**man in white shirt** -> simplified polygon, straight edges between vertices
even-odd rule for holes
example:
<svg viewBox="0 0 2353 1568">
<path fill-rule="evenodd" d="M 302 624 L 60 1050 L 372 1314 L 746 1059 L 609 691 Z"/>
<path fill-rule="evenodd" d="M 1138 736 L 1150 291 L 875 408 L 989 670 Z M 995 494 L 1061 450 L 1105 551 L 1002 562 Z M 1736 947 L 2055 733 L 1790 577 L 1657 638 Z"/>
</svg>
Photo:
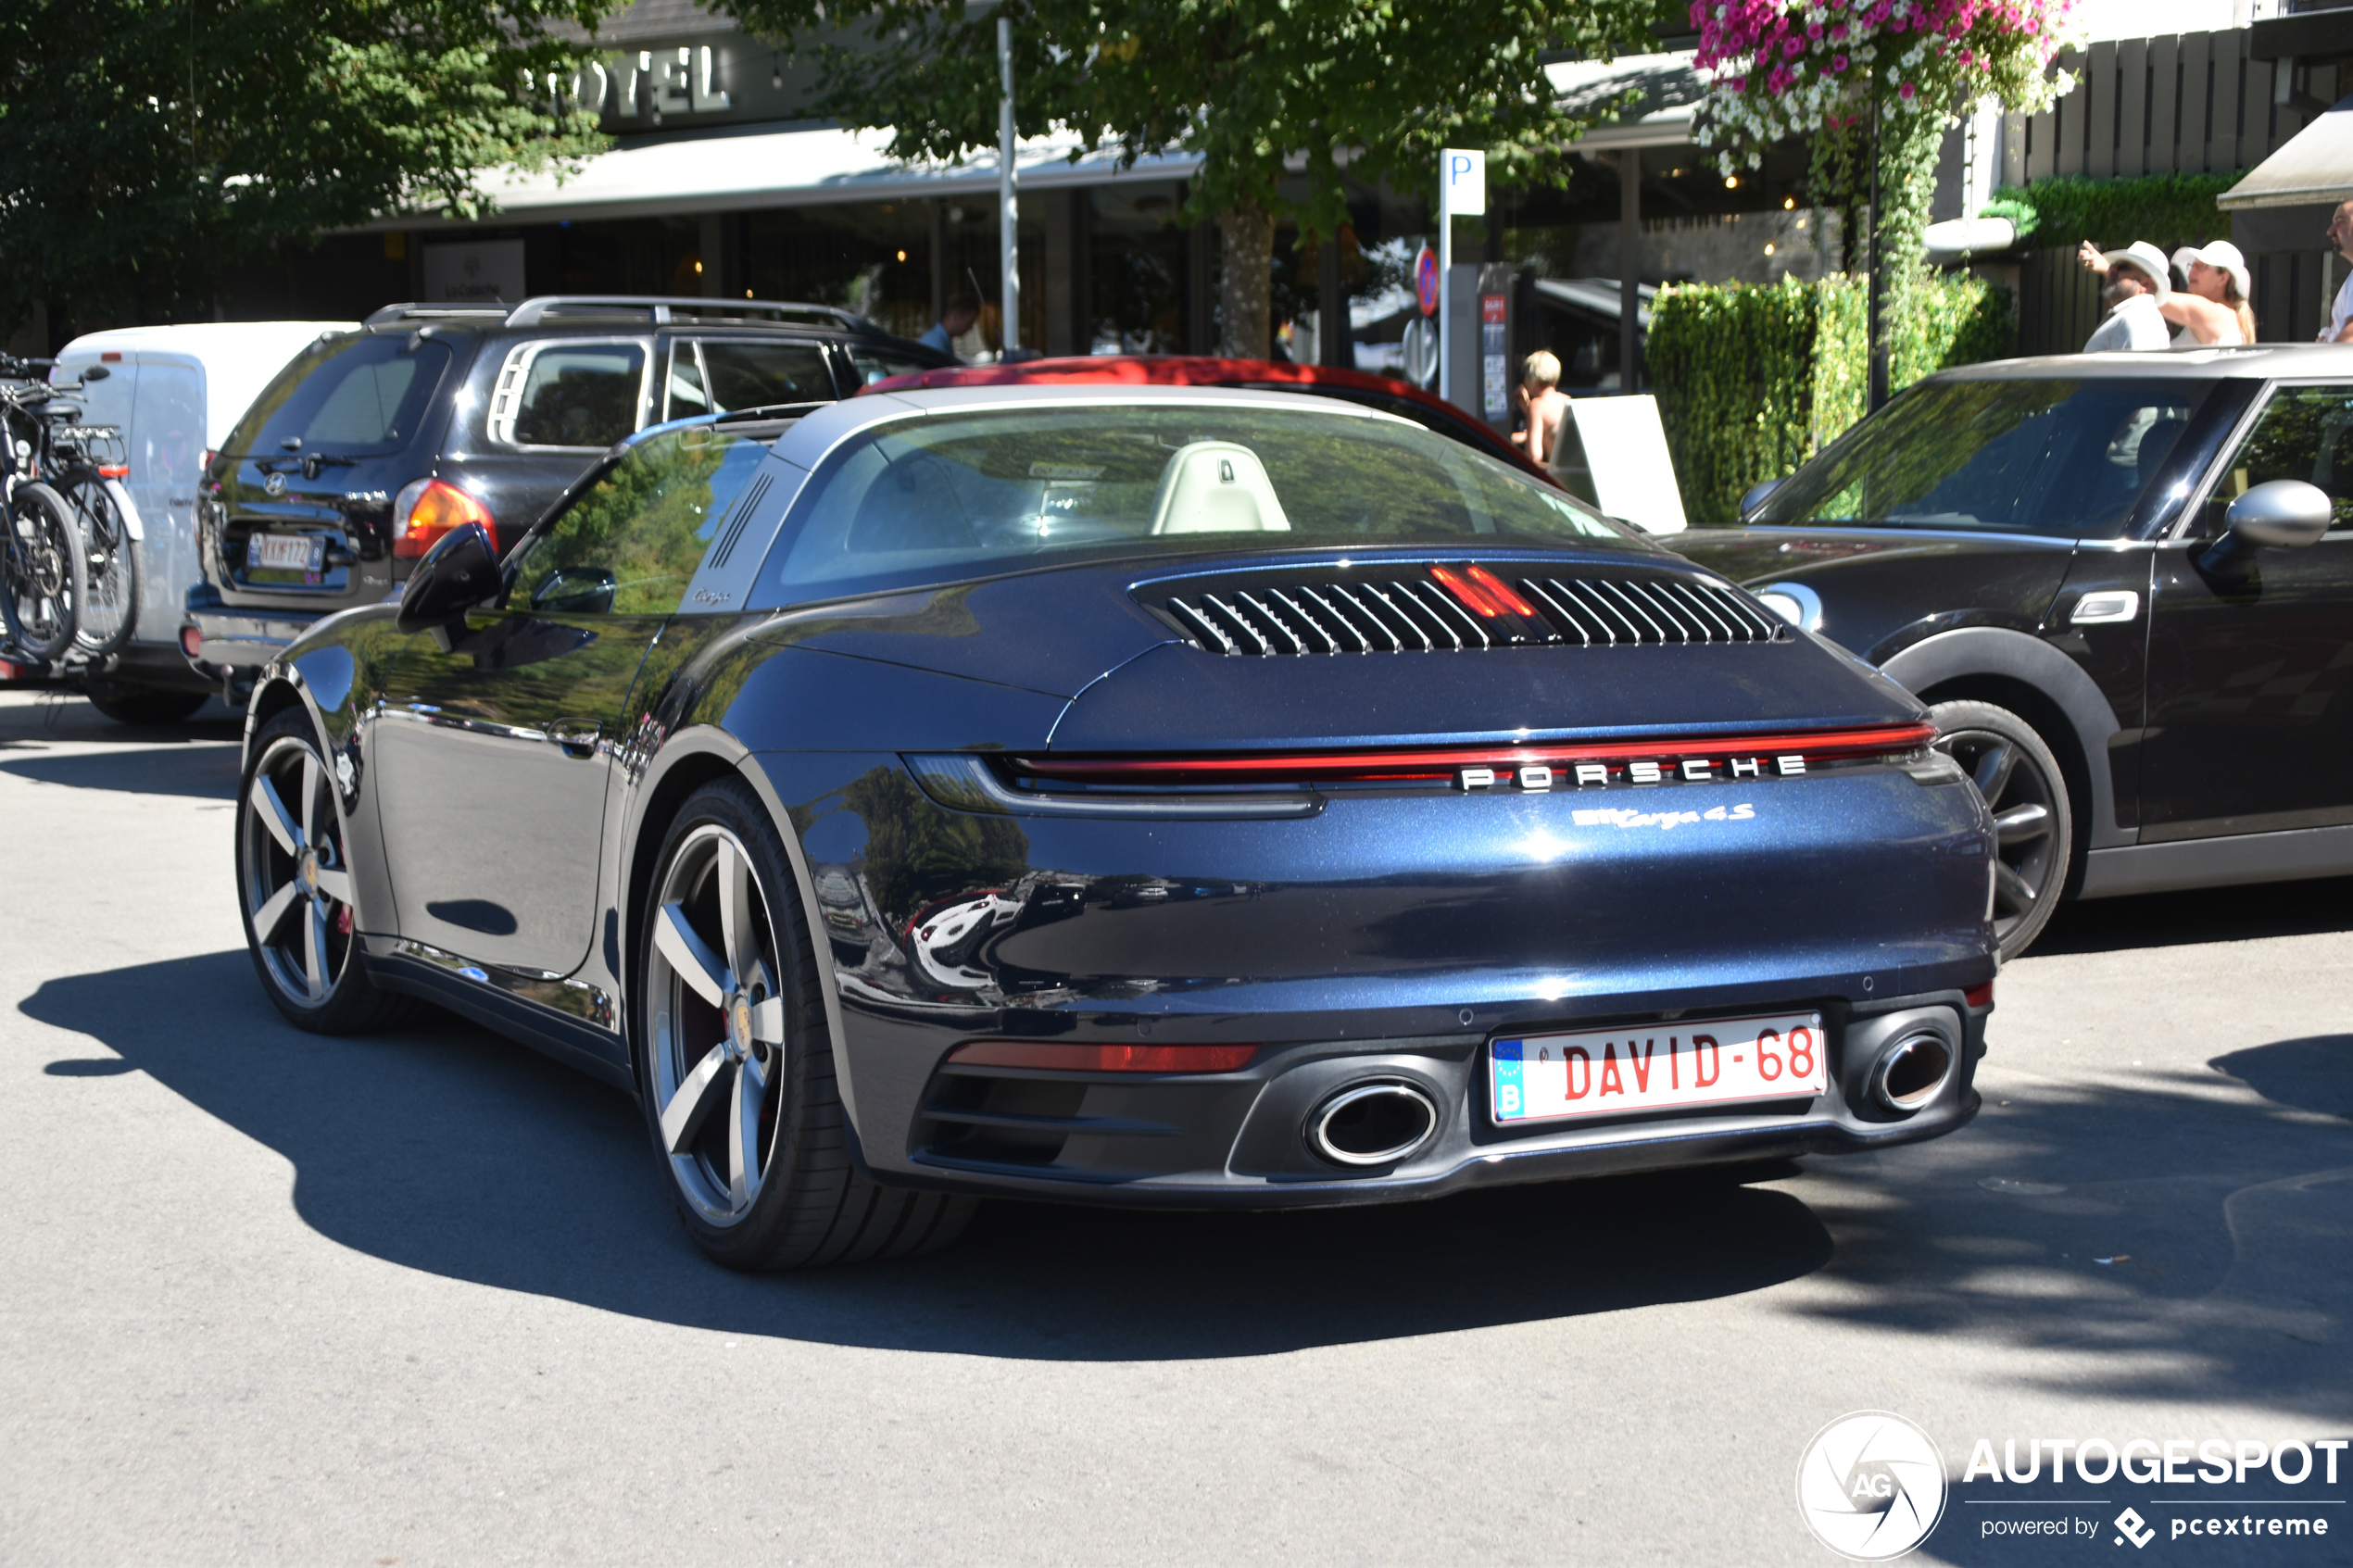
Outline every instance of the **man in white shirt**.
<svg viewBox="0 0 2353 1568">
<path fill-rule="evenodd" d="M 2335 343 L 2353 342 L 2353 274 L 2349 274 L 2334 297 L 2330 322 L 2318 335 L 2320 341 Z M 2337 255 L 2353 262 L 2353 200 L 2338 206 L 2326 234 Z"/>
<path fill-rule="evenodd" d="M 2086 342 L 2083 352 L 2163 350 L 2171 344 L 2171 330 L 2158 307 L 2171 292 L 2168 260 L 2152 244 L 2143 241 L 2120 250 L 2104 251 L 2108 281 L 2100 295 L 2109 307 L 2108 315 Z"/>
</svg>

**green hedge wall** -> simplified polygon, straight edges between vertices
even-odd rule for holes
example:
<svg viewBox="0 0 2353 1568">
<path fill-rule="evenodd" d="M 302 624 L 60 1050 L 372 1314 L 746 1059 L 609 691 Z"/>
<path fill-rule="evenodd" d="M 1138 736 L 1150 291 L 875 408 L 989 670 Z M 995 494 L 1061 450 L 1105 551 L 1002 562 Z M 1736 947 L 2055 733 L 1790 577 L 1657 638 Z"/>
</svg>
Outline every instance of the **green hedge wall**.
<svg viewBox="0 0 2353 1568">
<path fill-rule="evenodd" d="M 1689 518 L 1696 525 L 1734 521 L 1741 495 L 1760 481 L 1787 475 L 1862 416 L 1868 389 L 1864 281 L 1835 275 L 1809 284 L 1787 277 L 1772 285 L 1673 285 L 1654 301 L 1644 356 Z M 2016 339 L 2011 291 L 1972 275 L 1922 281 L 1891 333 L 1891 383 L 1898 388 L 1937 370 L 2006 356 Z"/>
<path fill-rule="evenodd" d="M 2070 248 L 2083 240 L 2093 240 L 2105 248 L 2120 248 L 2137 240 L 2147 240 L 2163 249 L 2230 237 L 2232 219 L 2214 205 L 2217 197 L 2243 179 L 2243 174 L 2173 174 L 2107 180 L 2077 176 L 2053 177 L 2024 187 L 2000 187 L 1981 215 L 2008 218 L 2018 226 L 2021 242 L 2032 237 L 2041 245 Z"/>
</svg>

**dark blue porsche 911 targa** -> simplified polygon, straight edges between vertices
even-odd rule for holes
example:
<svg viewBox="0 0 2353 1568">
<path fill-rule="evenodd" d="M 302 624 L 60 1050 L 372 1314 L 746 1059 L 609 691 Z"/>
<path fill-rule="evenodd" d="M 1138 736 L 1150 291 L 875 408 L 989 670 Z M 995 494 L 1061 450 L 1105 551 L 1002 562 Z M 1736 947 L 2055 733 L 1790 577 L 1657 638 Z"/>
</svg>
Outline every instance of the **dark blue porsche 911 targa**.
<svg viewBox="0 0 2353 1568">
<path fill-rule="evenodd" d="M 1295 395 L 1194 389 L 1005 387 L 920 392 L 652 429 L 613 451 L 499 561 L 478 527 L 452 528 L 391 604 L 322 621 L 255 688 L 235 850 L 238 889 L 258 973 L 288 1018 L 330 1034 L 371 1026 L 427 997 L 631 1088 L 686 1226 L 711 1257 L 747 1270 L 906 1254 L 946 1242 L 984 1194 L 1148 1205 L 1311 1205 L 1428 1197 L 1470 1186 L 1873 1148 L 1947 1133 L 1969 1120 L 1994 975 L 1989 821 L 1906 694 L 1723 581 L 1493 460 L 1389 415 Z"/>
</svg>

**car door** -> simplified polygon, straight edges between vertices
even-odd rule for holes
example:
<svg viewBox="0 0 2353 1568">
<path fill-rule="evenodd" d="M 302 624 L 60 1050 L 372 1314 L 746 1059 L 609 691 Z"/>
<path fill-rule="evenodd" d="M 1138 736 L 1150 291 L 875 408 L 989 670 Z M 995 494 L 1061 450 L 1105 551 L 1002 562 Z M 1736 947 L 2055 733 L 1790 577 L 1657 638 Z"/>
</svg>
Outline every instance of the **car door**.
<svg viewBox="0 0 2353 1568">
<path fill-rule="evenodd" d="M 679 604 L 713 533 L 764 454 L 764 447 L 702 426 L 654 434 L 633 445 L 520 545 L 509 562 L 506 601 L 440 633 L 409 637 L 388 669 L 374 757 L 383 831 L 402 935 L 478 961 L 548 975 L 568 974 L 582 963 L 593 936 L 608 775 L 628 696 L 647 651 Z"/>
<path fill-rule="evenodd" d="M 2159 548 L 2153 573 L 2148 656 L 2148 724 L 2143 749 L 2143 842 L 2158 842 L 2353 822 L 2353 383 L 2281 386 L 2273 392 L 2179 536 Z M 2253 578 L 2218 581 L 2200 571 L 2196 559 L 2221 531 L 2228 503 L 2251 486 L 2281 478 L 2309 481 L 2330 494 L 2335 505 L 2333 530 L 2309 548 L 2262 550 Z"/>
</svg>

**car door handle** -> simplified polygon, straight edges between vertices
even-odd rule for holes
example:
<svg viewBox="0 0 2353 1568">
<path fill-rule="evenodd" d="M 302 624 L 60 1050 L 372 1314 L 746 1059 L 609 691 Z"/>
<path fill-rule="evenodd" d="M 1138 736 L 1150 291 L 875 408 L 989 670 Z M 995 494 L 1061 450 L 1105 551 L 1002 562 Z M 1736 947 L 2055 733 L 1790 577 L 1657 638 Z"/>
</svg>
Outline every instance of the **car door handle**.
<svg viewBox="0 0 2353 1568">
<path fill-rule="evenodd" d="M 584 759 L 594 755 L 601 730 L 600 721 L 587 719 L 558 719 L 551 723 L 547 732 L 549 739 L 571 756 Z"/>
</svg>

